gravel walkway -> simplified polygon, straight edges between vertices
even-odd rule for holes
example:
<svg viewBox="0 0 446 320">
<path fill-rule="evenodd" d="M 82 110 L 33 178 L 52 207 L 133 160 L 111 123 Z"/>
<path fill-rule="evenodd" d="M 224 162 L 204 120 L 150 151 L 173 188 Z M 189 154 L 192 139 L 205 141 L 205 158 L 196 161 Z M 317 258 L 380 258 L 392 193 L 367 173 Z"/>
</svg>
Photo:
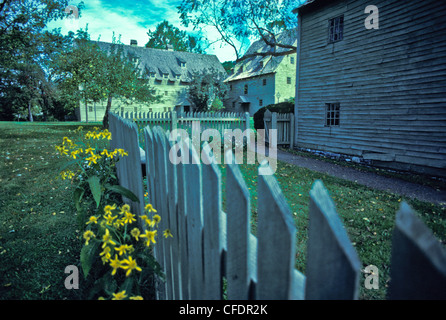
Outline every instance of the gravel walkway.
<svg viewBox="0 0 446 320">
<path fill-rule="evenodd" d="M 277 150 L 277 156 L 279 160 L 315 171 L 324 173 L 333 176 L 347 180 L 376 189 L 386 191 L 403 196 L 433 203 L 446 207 L 446 190 L 437 190 L 431 187 L 394 178 L 382 176 L 371 172 L 363 172 L 350 167 L 347 167 L 312 158 L 308 158 L 300 156 L 281 150 Z"/>
</svg>

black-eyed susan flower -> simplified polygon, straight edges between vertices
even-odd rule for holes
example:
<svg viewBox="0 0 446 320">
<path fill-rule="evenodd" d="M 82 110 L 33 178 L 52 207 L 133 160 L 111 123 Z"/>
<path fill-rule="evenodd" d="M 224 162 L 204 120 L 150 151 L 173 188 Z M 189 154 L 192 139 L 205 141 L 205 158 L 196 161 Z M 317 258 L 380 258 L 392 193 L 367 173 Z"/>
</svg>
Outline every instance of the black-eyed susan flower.
<svg viewBox="0 0 446 320">
<path fill-rule="evenodd" d="M 113 240 L 111 235 L 110 234 L 108 229 L 106 229 L 105 234 L 104 234 L 102 239 L 103 243 L 102 248 L 104 248 L 108 245 L 107 244 L 113 245 L 117 245 L 116 244 Z"/>
<path fill-rule="evenodd" d="M 138 271 L 142 271 L 142 270 L 137 264 L 136 260 L 132 260 L 134 259 L 130 256 L 126 259 L 122 260 L 121 267 L 122 269 L 127 270 L 126 275 L 127 278 L 131 273 L 134 270 Z"/>
<path fill-rule="evenodd" d="M 112 210 L 115 210 L 116 208 L 116 204 L 112 204 L 114 205 L 106 205 L 104 208 L 104 213 L 110 215 L 112 214 Z"/>
<path fill-rule="evenodd" d="M 110 265 L 113 269 L 112 271 L 112 275 L 115 275 L 117 271 L 117 269 L 121 267 L 122 263 L 118 258 L 117 254 L 115 254 L 115 258 L 111 260 L 110 261 Z"/>
<path fill-rule="evenodd" d="M 83 237 L 86 240 L 85 245 L 88 245 L 90 240 L 95 237 L 95 234 L 90 230 L 88 230 L 84 232 Z"/>
<path fill-rule="evenodd" d="M 153 208 L 152 204 L 148 204 L 145 206 L 145 210 L 149 212 L 155 212 L 156 214 L 157 210 Z"/>
<path fill-rule="evenodd" d="M 135 227 L 135 228 L 132 229 L 130 233 L 137 241 L 139 241 L 140 231 L 139 229 Z"/>
<path fill-rule="evenodd" d="M 98 220 L 98 217 L 94 216 L 90 216 L 89 220 L 86 222 L 87 225 L 91 223 L 97 224 Z"/>
<path fill-rule="evenodd" d="M 126 298 L 127 297 L 126 292 L 125 290 L 122 291 L 117 293 L 113 293 L 113 297 L 112 300 L 122 300 Z"/>
<path fill-rule="evenodd" d="M 164 229 L 163 235 L 165 238 L 172 237 L 173 237 L 172 233 L 171 233 L 170 229 L 166 229 L 165 231 Z"/>
<path fill-rule="evenodd" d="M 145 233 L 139 236 L 142 238 L 146 238 L 146 246 L 149 247 L 151 243 L 154 243 L 155 245 L 156 241 L 155 239 L 157 232 L 157 230 L 152 231 L 146 230 L 145 229 Z"/>
<path fill-rule="evenodd" d="M 157 214 L 156 213 L 153 217 L 153 220 L 156 225 L 156 227 L 161 220 L 161 217 Z"/>
<path fill-rule="evenodd" d="M 123 222 L 126 224 L 130 224 L 135 221 L 136 221 L 135 216 L 135 215 L 129 212 L 125 212 L 125 214 L 123 218 Z"/>
</svg>

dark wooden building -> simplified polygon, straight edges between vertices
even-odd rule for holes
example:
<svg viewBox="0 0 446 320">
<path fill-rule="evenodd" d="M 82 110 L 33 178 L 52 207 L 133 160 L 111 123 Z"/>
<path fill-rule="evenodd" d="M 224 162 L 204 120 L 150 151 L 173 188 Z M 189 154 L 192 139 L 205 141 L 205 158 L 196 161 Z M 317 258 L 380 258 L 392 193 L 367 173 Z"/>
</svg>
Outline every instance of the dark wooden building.
<svg viewBox="0 0 446 320">
<path fill-rule="evenodd" d="M 296 131 L 294 140 L 298 147 L 346 154 L 373 161 L 377 165 L 421 172 L 446 177 L 446 1 L 432 0 L 415 1 L 387 0 L 314 0 L 307 2 L 295 10 L 299 17 L 295 117 Z"/>
</svg>

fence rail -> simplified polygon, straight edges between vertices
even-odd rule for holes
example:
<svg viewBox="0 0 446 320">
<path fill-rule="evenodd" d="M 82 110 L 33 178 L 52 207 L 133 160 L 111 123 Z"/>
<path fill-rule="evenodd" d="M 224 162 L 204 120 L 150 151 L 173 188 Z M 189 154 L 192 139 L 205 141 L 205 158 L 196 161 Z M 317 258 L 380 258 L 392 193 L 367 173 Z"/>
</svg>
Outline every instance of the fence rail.
<svg viewBox="0 0 446 320">
<path fill-rule="evenodd" d="M 336 212 L 335 205 L 321 181 L 316 181 L 310 192 L 308 241 L 306 275 L 295 269 L 295 240 L 297 232 L 289 208 L 276 180 L 273 175 L 258 175 L 258 237 L 253 236 L 250 232 L 250 200 L 247 186 L 237 165 L 228 163 L 226 173 L 226 212 L 222 212 L 222 189 L 220 168 L 212 161 L 209 146 L 205 144 L 202 153 L 211 164 L 207 165 L 201 163 L 189 140 L 183 142 L 184 149 L 181 155 L 194 157 L 197 161 L 175 165 L 169 161 L 169 151 L 173 144 L 163 129 L 145 127 L 144 131 L 148 191 L 151 201 L 161 214 L 161 228 L 169 228 L 175 237 L 156 242 L 155 255 L 166 275 L 166 281 L 160 284 L 157 291 L 159 299 L 223 299 L 223 277 L 226 281 L 227 299 L 358 299 L 361 263 Z M 403 203 L 397 213 L 392 248 L 389 299 L 446 299 L 446 255 L 443 247 L 407 204 Z M 110 120 L 113 142 L 116 138 L 129 153 L 136 152 L 133 145 L 137 143 L 137 128 L 126 120 L 112 114 Z M 125 182 L 139 194 L 142 181 L 136 162 L 122 162 L 122 167 L 129 166 L 126 172 L 136 172 L 134 176 L 128 176 L 134 183 Z M 261 163 L 262 168 L 268 168 L 267 163 Z M 120 181 L 125 175 L 119 174 Z"/>
</svg>

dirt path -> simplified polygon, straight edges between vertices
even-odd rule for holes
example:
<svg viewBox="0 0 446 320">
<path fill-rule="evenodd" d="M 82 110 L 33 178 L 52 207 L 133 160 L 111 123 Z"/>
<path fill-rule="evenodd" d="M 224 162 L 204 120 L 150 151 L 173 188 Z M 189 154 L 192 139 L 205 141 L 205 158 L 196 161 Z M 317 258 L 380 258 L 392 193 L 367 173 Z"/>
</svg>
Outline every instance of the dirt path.
<svg viewBox="0 0 446 320">
<path fill-rule="evenodd" d="M 390 192 L 396 194 L 429 202 L 441 205 L 446 207 L 446 190 L 437 190 L 431 187 L 418 184 L 406 181 L 396 178 L 386 177 L 370 172 L 363 172 L 350 167 L 347 167 L 312 158 L 308 158 L 300 156 L 281 150 L 277 150 L 277 156 L 279 160 L 315 171 L 351 181 L 376 189 Z"/>
</svg>

